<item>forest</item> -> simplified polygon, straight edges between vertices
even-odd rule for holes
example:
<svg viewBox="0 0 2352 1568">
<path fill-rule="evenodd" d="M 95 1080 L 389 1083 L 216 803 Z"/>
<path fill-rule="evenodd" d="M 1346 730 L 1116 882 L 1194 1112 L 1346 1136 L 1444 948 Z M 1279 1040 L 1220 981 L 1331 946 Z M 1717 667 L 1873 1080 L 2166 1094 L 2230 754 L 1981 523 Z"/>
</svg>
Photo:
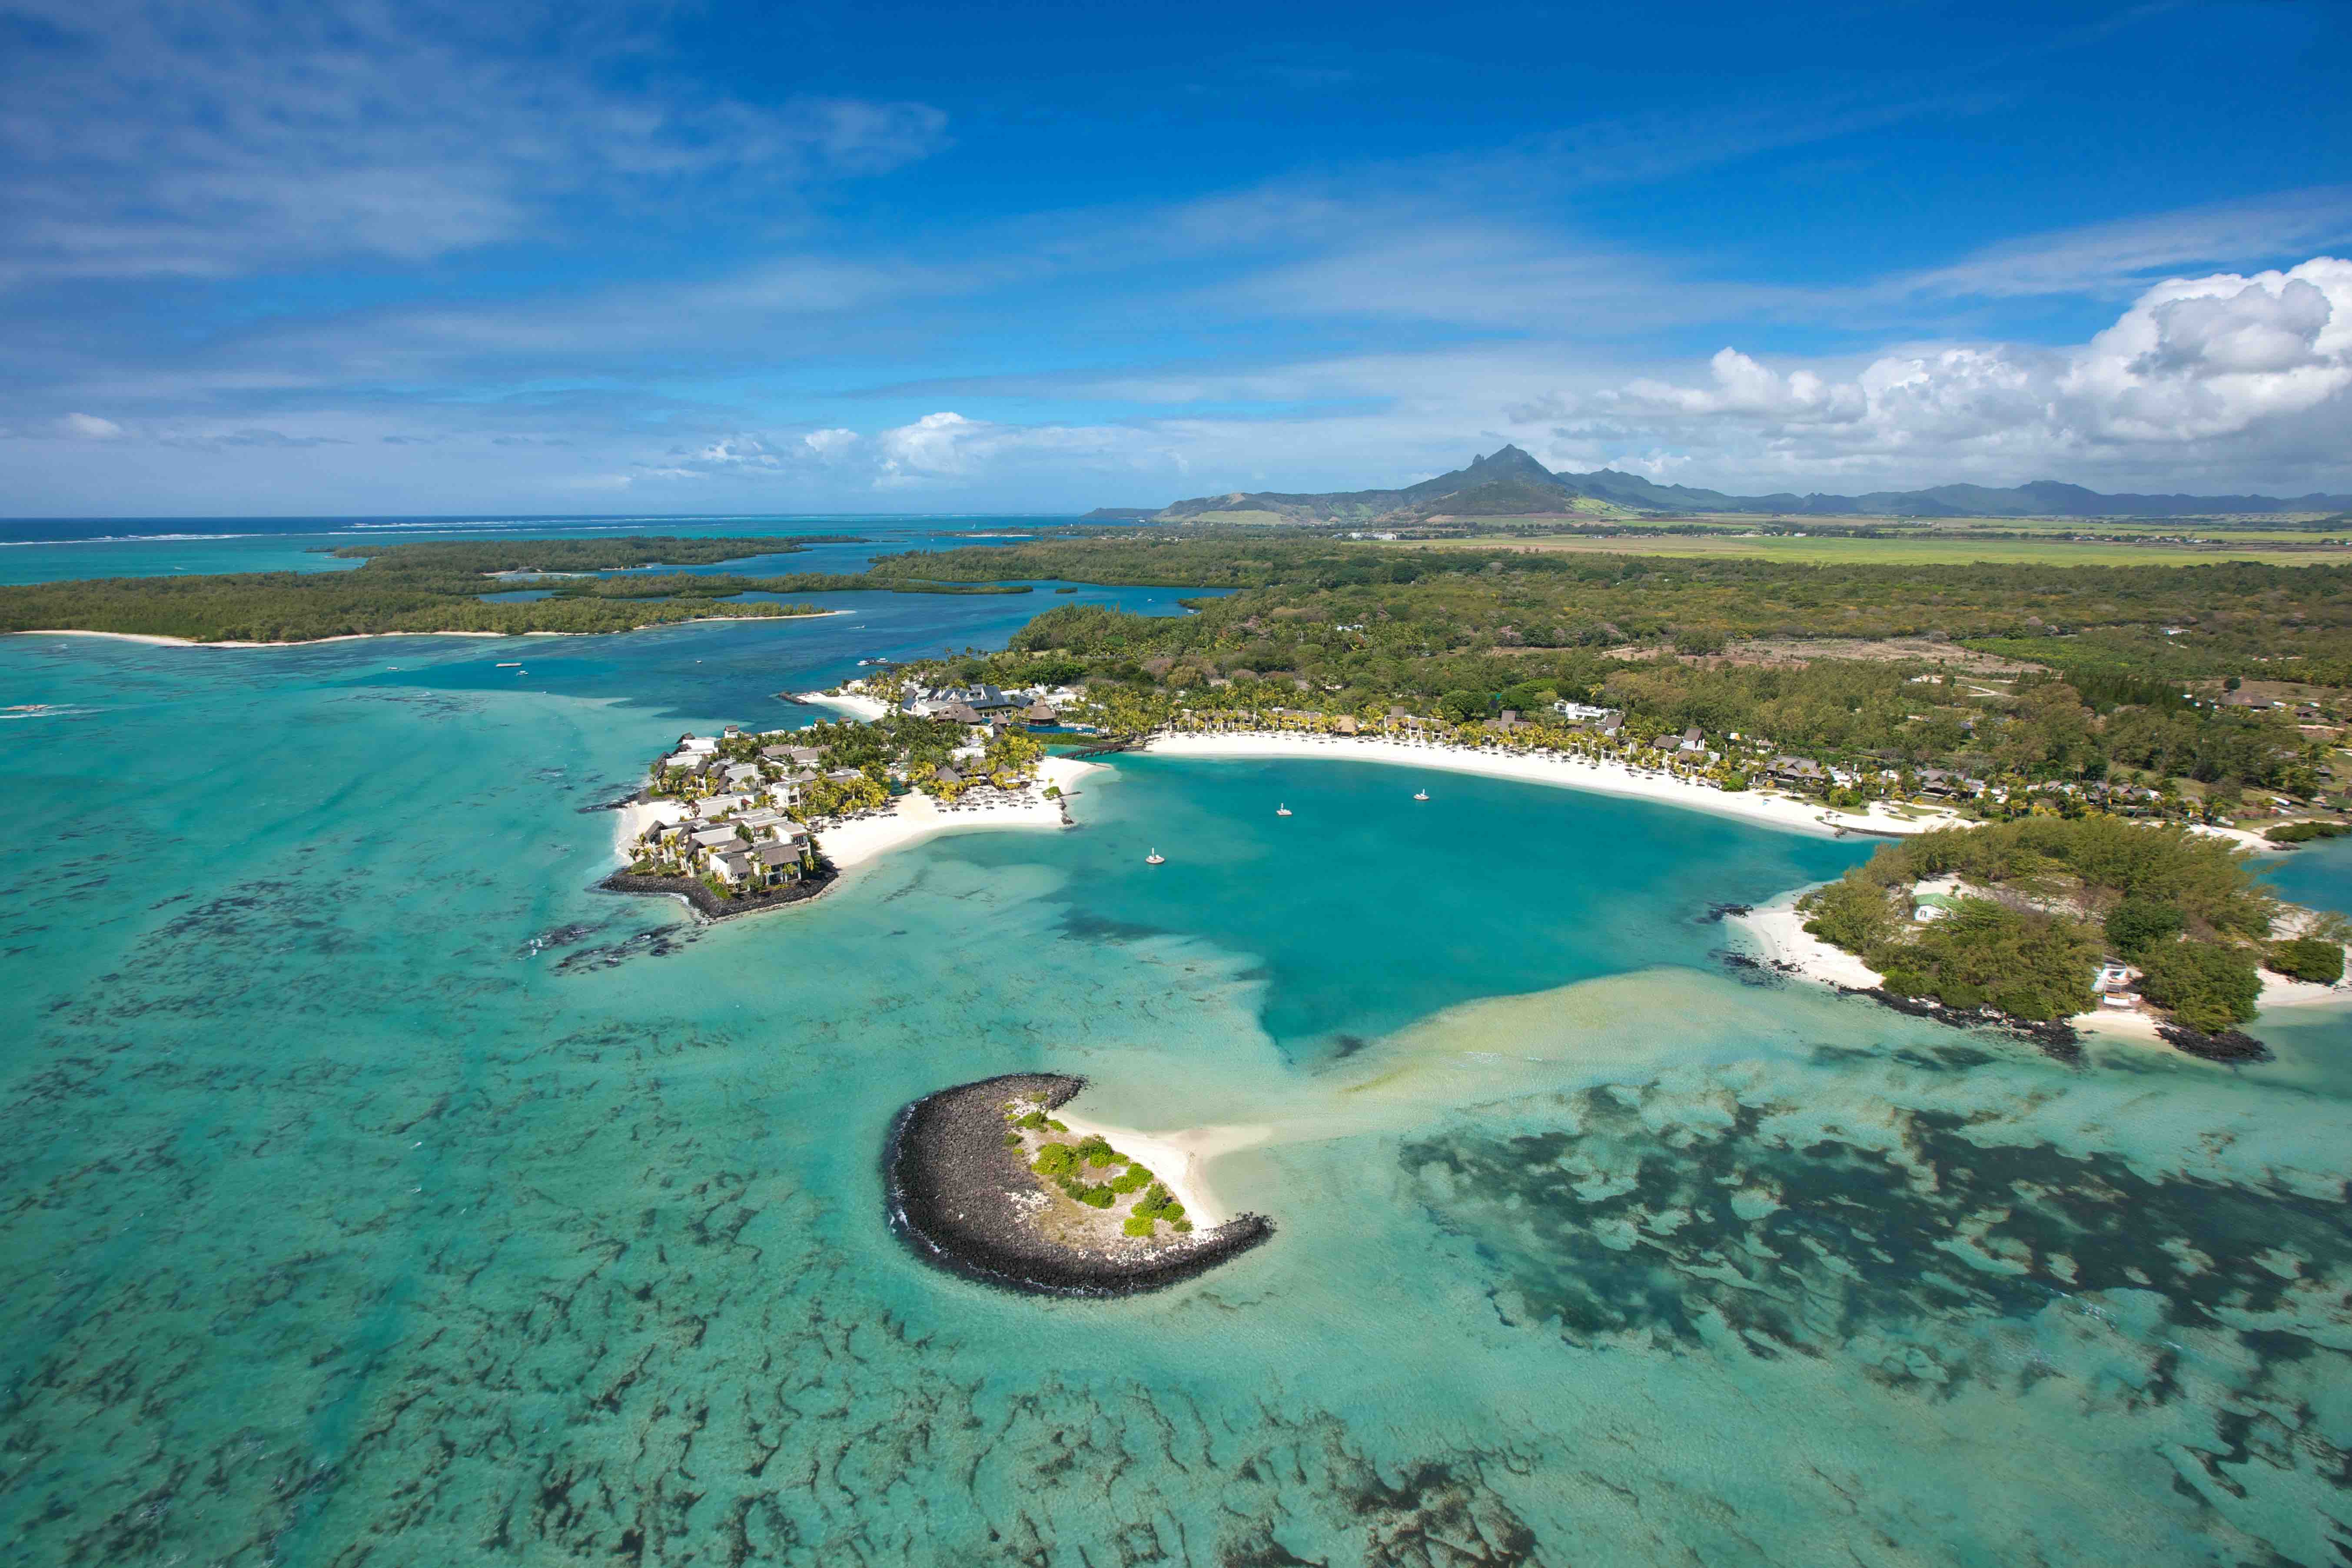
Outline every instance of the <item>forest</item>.
<svg viewBox="0 0 2352 1568">
<path fill-rule="evenodd" d="M 2273 942 L 2271 928 L 2281 908 L 2231 845 L 2180 828 L 2086 818 L 2033 817 L 1970 829 L 1944 829 L 1881 847 L 1871 859 L 1802 900 L 1809 931 L 1859 956 L 1885 977 L 1886 989 L 1965 1009 L 1990 1005 L 2014 1017 L 2038 1020 L 2068 1017 L 2090 1005 L 2092 976 L 2104 955 L 2113 952 L 2138 970 L 2144 995 L 2190 1029 L 2214 1035 L 2254 1017 L 2262 968 L 2330 984 L 2342 977 L 2344 922 L 2335 919 Z M 1926 921 L 1914 921 L 1912 888 L 1922 879 L 1948 877 L 1968 891 Z"/>
<path fill-rule="evenodd" d="M 929 579 L 913 568 L 927 557 L 900 557 L 891 573 L 746 574 L 642 571 L 648 566 L 687 567 L 795 553 L 814 543 L 864 542 L 855 534 L 707 539 L 637 536 L 603 540 L 498 540 L 351 545 L 320 552 L 363 563 L 351 570 L 96 579 L 0 586 L 0 631 L 83 630 L 181 637 L 197 641 L 297 642 L 338 636 L 403 632 L 610 633 L 686 620 L 719 617 L 766 618 L 819 613 L 813 605 L 736 595 L 875 591 L 963 595 L 1026 594 L 1029 584 Z M 546 598 L 490 602 L 483 595 L 527 589 L 545 593 Z"/>
<path fill-rule="evenodd" d="M 2252 787 L 2316 799 L 2331 793 L 2332 737 L 2297 721 L 2322 716 L 2223 702 L 2235 670 L 2277 681 L 2309 676 L 2313 661 L 2283 651 L 2322 641 L 2347 614 L 2345 580 L 2335 569 L 2198 568 L 2119 571 L 2079 568 L 2103 583 L 2066 584 L 2067 572 L 1997 568 L 1899 574 L 1916 602 L 1978 600 L 1964 616 L 1994 625 L 1983 604 L 2062 604 L 2119 616 L 2139 593 L 2158 597 L 2183 633 L 2154 646 L 2192 649 L 2200 674 L 2188 678 L 2153 658 L 2137 664 L 2107 645 L 2074 674 L 2065 658 L 2037 657 L 2077 640 L 2061 634 L 2008 639 L 2004 651 L 2029 644 L 2039 662 L 1995 678 L 1942 627 L 1893 618 L 1892 585 L 1870 573 L 1731 563 L 1702 584 L 1660 582 L 1659 563 L 1626 557 L 1591 575 L 1544 571 L 1530 580 L 1488 564 L 1402 583 L 1260 586 L 1187 602 L 1196 613 L 1177 618 L 1131 616 L 1093 605 L 1058 605 L 1016 633 L 1006 654 L 955 660 L 950 672 L 961 680 L 1078 682 L 1122 691 L 1139 722 L 1175 706 L 1294 706 L 1371 714 L 1393 704 L 1461 723 L 1567 700 L 1619 708 L 1636 738 L 1696 726 L 1712 738 L 1736 732 L 1826 762 L 1950 768 L 1972 777 L 2189 786 L 2221 808 Z M 1746 659 L 1723 626 L 1795 640 L 1911 634 L 1914 657 Z M 1152 551 L 1128 546 L 1093 574 L 1139 574 Z M 2231 658 L 2216 650 L 2221 633 L 2189 631 L 2189 617 L 2229 629 L 2229 645 L 2278 650 Z M 1721 617 L 1705 637 L 1692 622 L 1683 595 L 1716 605 Z M 1882 601 L 1877 622 L 1807 577 Z M 1229 577 L 1264 574 L 1264 561 L 1226 563 Z M 960 564 L 929 555 L 923 567 L 939 574 Z M 1399 564 L 1425 567 L 1434 557 L 1415 552 Z M 1087 569 L 1055 558 L 1055 571 Z"/>
<path fill-rule="evenodd" d="M 1124 697 L 1139 723 L 1181 703 L 1287 703 L 1354 712 L 1397 704 L 1464 722 L 1567 700 L 1622 708 L 1633 736 L 1697 726 L 1709 736 L 1735 731 L 1821 759 L 2032 781 L 2103 781 L 2194 792 L 2202 805 L 2228 807 L 2247 789 L 2328 799 L 2333 734 L 2324 728 L 2352 674 L 2352 568 L 2224 563 L 2158 567 L 1864 566 L 1385 546 L 1318 538 L 1200 538 L 1131 529 L 1014 544 L 884 555 L 863 573 L 645 572 L 786 553 L 808 542 L 774 538 L 472 541 L 343 546 L 364 565 L 341 572 L 105 580 L 0 588 L 0 629 L 74 628 L 265 642 L 380 631 L 604 632 L 698 617 L 806 613 L 809 605 L 736 597 L 860 591 L 1024 594 L 1039 579 L 1224 590 L 1186 601 L 1193 613 L 1164 618 L 1064 604 L 1033 619 L 1003 653 L 957 661 L 956 673 L 1004 684 L 1084 680 Z M 2319 687 L 2327 709 L 2296 712 L 2224 701 L 2227 688 L 2254 679 Z M 1843 657 L 1858 641 L 1907 637 L 1903 657 Z M 527 584 L 551 596 L 487 603 L 484 593 Z M 1759 637 L 1800 649 L 1799 657 L 1751 657 Z"/>
</svg>

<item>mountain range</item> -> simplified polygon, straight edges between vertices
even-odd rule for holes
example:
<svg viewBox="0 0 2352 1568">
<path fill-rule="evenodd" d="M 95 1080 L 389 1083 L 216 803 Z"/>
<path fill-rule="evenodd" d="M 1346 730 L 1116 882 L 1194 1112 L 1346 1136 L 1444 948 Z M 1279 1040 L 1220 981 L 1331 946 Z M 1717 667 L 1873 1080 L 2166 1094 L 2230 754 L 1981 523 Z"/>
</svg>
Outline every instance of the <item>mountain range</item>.
<svg viewBox="0 0 2352 1568">
<path fill-rule="evenodd" d="M 1556 474 L 1513 444 L 1458 469 L 1402 489 L 1320 493 L 1238 492 L 1180 500 L 1160 510 L 1105 508 L 1090 516 L 1165 521 L 1234 519 L 1236 514 L 1257 514 L 1292 522 L 1410 522 L 1436 518 L 1573 515 L 1619 519 L 1636 514 L 1727 513 L 1790 516 L 2163 518 L 2352 510 L 2352 495 L 2311 494 L 2300 497 L 2102 494 L 2076 485 L 2045 479 L 2006 489 L 1961 484 L 1850 496 L 1826 494 L 1742 496 L 1678 485 L 1665 485 L 1614 469 Z"/>
</svg>

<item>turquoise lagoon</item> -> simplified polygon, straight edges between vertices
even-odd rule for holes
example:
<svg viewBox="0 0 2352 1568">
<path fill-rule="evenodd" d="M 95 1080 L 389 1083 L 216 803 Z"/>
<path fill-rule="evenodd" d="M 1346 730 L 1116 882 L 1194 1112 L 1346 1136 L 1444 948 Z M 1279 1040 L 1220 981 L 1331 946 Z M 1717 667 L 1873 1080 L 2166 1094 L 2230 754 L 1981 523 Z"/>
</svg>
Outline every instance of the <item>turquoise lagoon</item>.
<svg viewBox="0 0 2352 1568">
<path fill-rule="evenodd" d="M 2350 1539 L 2351 1030 L 2328 1015 L 2277 1029 L 2278 1063 L 2232 1071 L 2140 1047 L 2094 1047 L 2082 1065 L 1726 967 L 1709 909 L 1835 874 L 1865 848 L 1578 793 L 1361 764 L 1122 761 L 1084 781 L 1076 832 L 950 836 L 879 862 L 812 906 L 701 928 L 672 904 L 593 892 L 613 849 L 607 801 L 679 730 L 808 717 L 772 700 L 878 650 L 995 642 L 1044 603 L 879 598 L 824 622 L 673 627 L 601 640 L 386 639 L 280 650 L 204 650 L 33 637 L 0 641 L 0 692 L 56 711 L 5 724 L 6 1049 L 0 1060 L 0 1537 L 27 1563 L 2336 1563 Z M 995 1294 L 918 1266 L 884 1229 L 877 1153 L 892 1112 L 940 1084 L 1033 1068 L 1087 1074 L 1088 1109 L 1131 1126 L 1247 1125 L 1261 1141 L 1211 1168 L 1221 1193 L 1278 1221 L 1274 1242 L 1197 1282 L 1130 1301 L 1048 1301 Z"/>
</svg>

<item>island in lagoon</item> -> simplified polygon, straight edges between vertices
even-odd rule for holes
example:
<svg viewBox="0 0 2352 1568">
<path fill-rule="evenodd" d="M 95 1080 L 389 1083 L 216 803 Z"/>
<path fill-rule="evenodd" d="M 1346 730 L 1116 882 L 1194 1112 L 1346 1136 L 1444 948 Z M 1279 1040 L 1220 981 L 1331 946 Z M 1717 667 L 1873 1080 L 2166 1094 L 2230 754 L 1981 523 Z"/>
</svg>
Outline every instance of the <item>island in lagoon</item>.
<svg viewBox="0 0 2352 1568">
<path fill-rule="evenodd" d="M 1268 1240 L 1276 1227 L 1262 1215 L 1217 1215 L 1203 1189 L 1177 1173 L 1187 1156 L 1165 1144 L 1148 1154 L 1167 1169 L 1149 1167 L 1102 1135 L 1056 1113 L 1086 1086 L 1084 1079 L 1050 1073 L 1000 1076 L 940 1090 L 904 1107 L 890 1128 L 883 1156 L 888 1222 L 919 1258 L 938 1267 L 998 1288 L 1041 1295 L 1120 1296 L 1156 1290 L 1192 1278 Z"/>
</svg>

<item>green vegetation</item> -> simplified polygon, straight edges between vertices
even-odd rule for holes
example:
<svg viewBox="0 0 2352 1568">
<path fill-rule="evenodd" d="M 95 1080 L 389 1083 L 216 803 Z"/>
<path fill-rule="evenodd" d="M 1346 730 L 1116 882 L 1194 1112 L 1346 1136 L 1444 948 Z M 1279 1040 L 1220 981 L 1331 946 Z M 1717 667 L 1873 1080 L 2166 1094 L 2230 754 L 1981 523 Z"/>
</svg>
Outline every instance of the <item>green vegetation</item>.
<svg viewBox="0 0 2352 1568">
<path fill-rule="evenodd" d="M 1098 1134 L 1088 1133 L 1075 1143 L 1045 1142 L 1029 1161 L 1029 1168 L 1075 1202 L 1106 1212 L 1140 1192 L 1122 1221 L 1122 1232 L 1129 1237 L 1151 1237 L 1158 1223 L 1166 1222 L 1181 1233 L 1192 1229 L 1181 1207 L 1147 1168 L 1129 1160 Z M 1019 1101 L 1004 1103 L 1007 1148 L 1024 1144 L 1024 1130 L 1068 1130 L 1034 1106 L 1024 1110 Z M 1088 1173 L 1118 1166 L 1125 1168 L 1107 1182 L 1088 1182 Z"/>
<path fill-rule="evenodd" d="M 2297 844 L 2315 840 L 2333 838 L 2352 831 L 2352 826 L 2338 823 L 2313 821 L 2303 821 L 2269 827 L 2263 836 L 2275 844 Z"/>
<path fill-rule="evenodd" d="M 648 565 L 693 566 L 759 556 L 796 553 L 814 544 L 867 542 L 862 535 L 818 534 L 781 537 L 685 538 L 670 536 L 632 536 L 605 540 L 497 540 L 350 545 L 320 552 L 338 558 L 357 559 L 414 574 L 454 574 L 470 576 L 501 573 L 561 573 L 635 569 Z"/>
<path fill-rule="evenodd" d="M 2254 954 L 2248 950 L 2208 942 L 2186 940 L 2157 945 L 2141 957 L 2143 995 L 2169 1012 L 2177 1022 L 2205 1033 L 2217 1034 L 2254 1017 L 2261 984 Z"/>
<path fill-rule="evenodd" d="M 2291 541 L 2249 540 L 2240 536 L 2200 545 L 2171 540 L 1927 533 L 1916 536 L 1827 532 L 1811 528 L 1801 533 L 1763 534 L 1751 528 L 1738 531 L 1691 529 L 1664 538 L 1652 529 L 1598 530 L 1565 535 L 1547 533 L 1515 545 L 1527 550 L 1604 552 L 1635 550 L 1658 556 L 1752 560 L 1807 564 L 2028 564 L 2050 566 L 2179 564 L 2222 560 L 2257 562 L 2288 566 L 2352 560 L 2352 550 L 2306 538 Z"/>
<path fill-rule="evenodd" d="M 2290 978 L 2331 986 L 2341 982 L 2345 971 L 2343 942 L 2322 936 L 2305 936 L 2272 942 L 2266 962 L 2269 968 Z"/>
<path fill-rule="evenodd" d="M 1863 957 L 1893 991 L 1966 1009 L 1990 1005 L 2014 1018 L 2060 1019 L 2091 1005 L 2093 972 L 2110 950 L 2144 971 L 2143 994 L 2189 1026 L 2211 1033 L 2252 1016 L 2258 958 L 2288 944 L 2263 945 L 2279 906 L 2248 869 L 2242 851 L 2184 829 L 2096 816 L 2071 819 L 2044 816 L 1969 829 L 1943 829 L 1881 847 L 1869 861 L 1801 900 L 1809 932 Z M 1911 889 L 1917 880 L 1954 876 L 1975 892 L 1924 923 L 1912 919 Z"/>
<path fill-rule="evenodd" d="M 2224 562 L 2182 567 L 1832 566 L 1451 547 L 1407 552 L 1320 538 L 1234 538 L 1132 531 L 876 561 L 876 577 L 918 570 L 941 577 L 1018 576 L 1229 588 L 1230 596 L 1188 601 L 1195 615 L 1158 618 L 1071 604 L 1040 615 L 999 655 L 924 663 L 904 673 L 1011 685 L 1086 682 L 1093 721 L 1121 733 L 1186 721 L 1181 715 L 1264 715 L 1279 707 L 1368 719 L 1396 706 L 1460 726 L 1564 699 L 1622 710 L 1630 741 L 1696 726 L 1746 783 L 1771 760 L 1755 742 L 1855 773 L 1856 797 L 1909 795 L 1930 766 L 1962 775 L 1968 797 L 2021 811 L 2032 791 L 2056 810 L 2126 792 L 2136 814 L 2201 820 L 2229 814 L 2247 788 L 2317 800 L 2341 796 L 2327 735 L 2302 731 L 2288 712 L 2214 702 L 2221 676 L 2239 672 L 2282 682 L 2352 681 L 2352 565 L 2284 568 Z"/>
<path fill-rule="evenodd" d="M 1945 917 L 1923 927 L 1908 942 L 1885 943 L 1876 951 L 1891 965 L 1885 972 L 1887 989 L 1904 994 L 1931 997 L 1950 1007 L 1973 1008 L 1989 1005 L 2011 1016 L 2037 1020 L 2061 1018 L 2082 1011 L 2092 1003 L 2090 979 L 2102 950 L 2079 924 L 2040 911 L 2018 909 L 1986 899 L 1959 900 Z"/>
<path fill-rule="evenodd" d="M 796 552 L 814 542 L 860 542 L 854 534 L 789 538 L 689 539 L 640 535 L 611 540 L 480 541 L 352 545 L 330 552 L 366 563 L 352 571 L 100 579 L 0 587 L 0 631 L 72 629 L 183 637 L 199 641 L 288 642 L 394 632 L 606 633 L 700 618 L 769 618 L 822 613 L 813 605 L 735 596 L 866 591 L 961 595 L 1028 594 L 1028 584 L 936 580 L 917 559 L 900 555 L 888 574 L 793 574 L 769 576 L 637 572 L 648 565 L 681 566 Z M 531 601 L 484 602 L 483 594 L 520 589 L 541 590 L 551 597 Z M 629 573 L 621 576 L 562 575 L 602 572 Z"/>
<path fill-rule="evenodd" d="M 531 584 L 553 588 L 558 596 L 533 602 L 484 603 L 481 594 L 521 584 L 487 574 L 524 571 L 616 569 L 791 552 L 802 545 L 784 539 L 700 540 L 635 537 L 603 541 L 492 541 L 343 547 L 336 555 L 367 557 L 366 563 L 352 571 L 102 579 L 0 587 L 0 631 L 79 629 L 224 641 L 283 642 L 390 632 L 604 633 L 711 616 L 764 618 L 820 613 L 811 605 L 770 602 L 714 603 L 701 586 L 693 595 L 642 604 L 604 584 L 642 583 L 646 579 L 562 578 Z M 673 577 L 666 581 L 714 585 L 726 578 Z"/>
<path fill-rule="evenodd" d="M 2153 899 L 2126 896 L 2106 917 L 2103 926 L 2110 946 L 2122 957 L 2137 961 L 2155 945 L 2179 938 L 2187 926 L 2186 912 L 2170 904 Z"/>
<path fill-rule="evenodd" d="M 1235 589 L 1181 617 L 1151 617 L 1065 603 L 1030 622 L 1005 653 L 929 663 L 901 672 L 1021 685 L 1085 682 L 1085 719 L 1123 734 L 1206 714 L 1261 718 L 1279 706 L 1368 718 L 1397 706 L 1462 728 L 1564 699 L 1622 710 L 1625 743 L 1696 726 L 1722 760 L 1715 782 L 1754 785 L 1780 752 L 1839 770 L 1844 798 L 1912 797 L 1930 767 L 1959 775 L 1958 795 L 1989 815 L 2102 806 L 2175 819 L 2223 819 L 2251 789 L 2322 804 L 2347 798 L 2326 733 L 2294 722 L 2329 717 L 2210 701 L 2223 676 L 2342 688 L 2352 681 L 2352 565 L 2285 568 L 2227 561 L 2174 567 L 1827 564 L 1447 545 L 1413 551 L 1321 537 L 1225 535 L 1188 528 L 1065 534 L 1013 545 L 883 555 L 866 573 L 750 576 L 634 571 L 648 564 L 698 564 L 798 548 L 793 540 L 492 541 L 343 547 L 368 563 L 349 573 L 108 581 L 0 588 L 0 630 L 51 626 L 268 641 L 387 630 L 605 631 L 711 615 L 772 616 L 795 607 L 733 597 L 745 593 L 1024 591 L 1034 579 Z M 616 571 L 627 574 L 533 579 L 553 597 L 530 603 L 482 603 L 488 572 Z M 914 756 L 944 750 L 914 737 Z"/>
</svg>

